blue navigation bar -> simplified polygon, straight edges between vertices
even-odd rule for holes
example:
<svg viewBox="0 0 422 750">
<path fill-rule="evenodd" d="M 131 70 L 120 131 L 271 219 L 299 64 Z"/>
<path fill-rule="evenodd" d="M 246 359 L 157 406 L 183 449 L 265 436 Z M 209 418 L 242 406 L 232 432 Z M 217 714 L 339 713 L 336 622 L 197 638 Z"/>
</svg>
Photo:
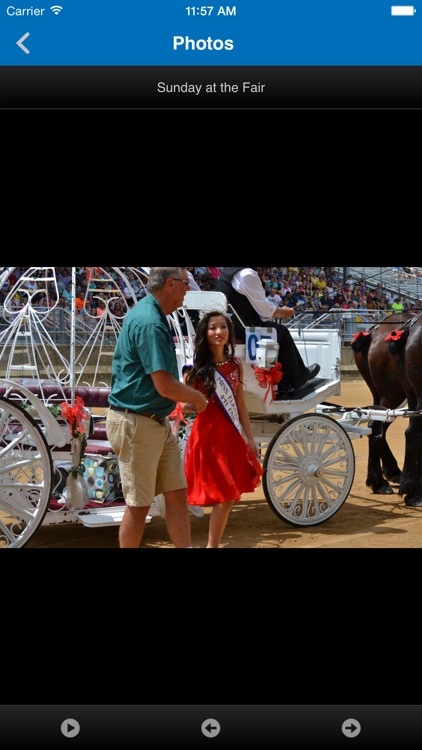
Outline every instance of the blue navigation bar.
<svg viewBox="0 0 422 750">
<path fill-rule="evenodd" d="M 224 4 L 210 0 L 204 5 L 183 0 L 62 0 L 58 3 L 31 2 L 26 5 L 0 0 L 0 65 L 17 66 L 205 66 L 274 65 L 287 66 L 320 65 L 325 66 L 422 65 L 422 0 L 418 14 L 418 0 L 415 5 L 393 5 L 385 0 L 241 0 Z"/>
</svg>

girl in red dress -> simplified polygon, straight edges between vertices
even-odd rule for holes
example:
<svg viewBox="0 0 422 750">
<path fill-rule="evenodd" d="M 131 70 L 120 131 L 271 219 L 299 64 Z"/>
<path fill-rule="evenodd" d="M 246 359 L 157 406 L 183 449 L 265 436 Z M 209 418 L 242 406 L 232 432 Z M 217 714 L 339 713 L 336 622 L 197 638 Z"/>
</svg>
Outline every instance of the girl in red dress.
<svg viewBox="0 0 422 750">
<path fill-rule="evenodd" d="M 260 482 L 263 470 L 258 460 L 258 449 L 254 439 L 243 393 L 243 369 L 241 361 L 234 355 L 235 347 L 234 327 L 230 317 L 216 309 L 203 313 L 197 327 L 193 365 L 185 375 L 186 382 L 204 394 L 210 400 L 206 410 L 196 416 L 185 450 L 185 471 L 188 487 L 188 504 L 200 506 L 212 506 L 209 525 L 208 548 L 218 548 L 227 524 L 230 511 L 234 503 L 238 503 L 243 492 L 253 492 Z"/>
</svg>

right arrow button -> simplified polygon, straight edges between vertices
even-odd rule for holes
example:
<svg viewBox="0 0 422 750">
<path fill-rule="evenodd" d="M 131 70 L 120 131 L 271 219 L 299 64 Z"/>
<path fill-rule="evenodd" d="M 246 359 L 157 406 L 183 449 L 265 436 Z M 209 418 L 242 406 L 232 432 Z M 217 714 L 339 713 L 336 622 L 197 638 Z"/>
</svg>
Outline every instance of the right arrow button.
<svg viewBox="0 0 422 750">
<path fill-rule="evenodd" d="M 349 719 L 344 721 L 342 725 L 342 731 L 345 736 L 349 738 L 353 738 L 358 736 L 361 731 L 361 726 L 359 722 L 355 719 Z"/>
</svg>

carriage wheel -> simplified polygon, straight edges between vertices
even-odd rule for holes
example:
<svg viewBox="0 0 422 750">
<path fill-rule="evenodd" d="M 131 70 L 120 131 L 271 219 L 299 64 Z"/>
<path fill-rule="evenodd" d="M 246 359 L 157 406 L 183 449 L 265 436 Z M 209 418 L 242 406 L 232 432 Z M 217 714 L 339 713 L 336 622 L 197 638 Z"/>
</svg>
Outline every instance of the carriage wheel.
<svg viewBox="0 0 422 750">
<path fill-rule="evenodd" d="M 53 474 L 52 459 L 46 439 L 32 416 L 16 404 L 0 396 L 0 548 L 14 548 L 23 547 L 29 540 L 41 524 L 46 513 L 51 494 Z"/>
<path fill-rule="evenodd" d="M 349 437 L 343 427 L 333 418 L 323 415 L 305 414 L 287 421 L 271 441 L 267 449 L 264 461 L 263 489 L 267 501 L 274 513 L 291 525 L 300 526 L 312 526 L 320 524 L 333 516 L 340 508 L 346 500 L 354 480 L 355 468 L 353 448 Z"/>
</svg>

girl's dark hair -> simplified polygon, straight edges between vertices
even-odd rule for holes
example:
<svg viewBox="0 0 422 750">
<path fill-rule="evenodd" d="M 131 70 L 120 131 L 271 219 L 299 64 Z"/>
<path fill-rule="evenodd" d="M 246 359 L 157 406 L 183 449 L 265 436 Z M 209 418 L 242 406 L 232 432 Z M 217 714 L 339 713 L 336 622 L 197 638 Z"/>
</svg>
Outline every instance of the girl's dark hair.
<svg viewBox="0 0 422 750">
<path fill-rule="evenodd" d="M 231 319 L 228 315 L 221 311 L 209 311 L 202 317 L 197 325 L 195 343 L 195 350 L 193 360 L 193 365 L 188 374 L 186 381 L 188 385 L 193 385 L 197 376 L 200 376 L 203 381 L 207 397 L 210 399 L 215 391 L 215 365 L 212 353 L 208 347 L 207 334 L 210 319 L 214 317 L 221 316 L 225 318 L 229 332 L 229 338 L 224 350 L 224 359 L 233 358 L 235 351 L 235 332 L 234 325 Z"/>
</svg>

